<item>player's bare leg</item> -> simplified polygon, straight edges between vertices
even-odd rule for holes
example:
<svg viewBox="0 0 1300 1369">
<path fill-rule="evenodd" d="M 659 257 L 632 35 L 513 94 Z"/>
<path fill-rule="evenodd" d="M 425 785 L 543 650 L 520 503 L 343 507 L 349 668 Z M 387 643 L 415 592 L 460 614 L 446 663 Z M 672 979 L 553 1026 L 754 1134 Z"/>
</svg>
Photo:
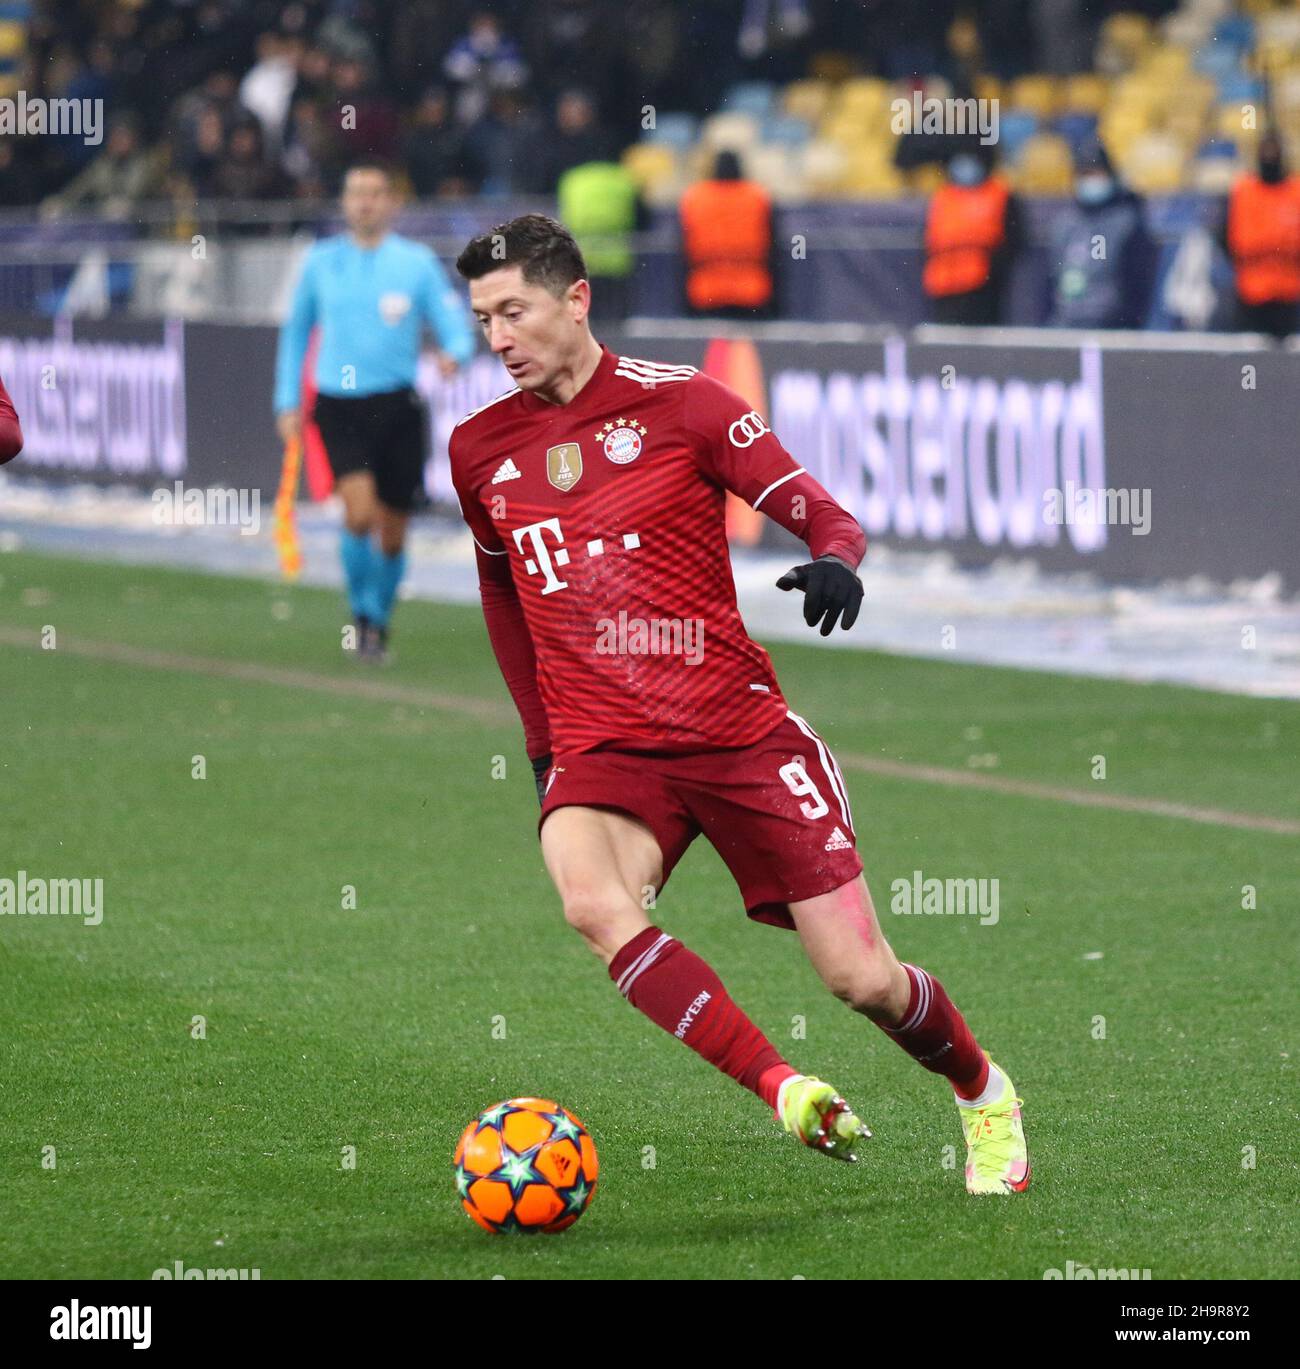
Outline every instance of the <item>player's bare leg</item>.
<svg viewBox="0 0 1300 1369">
<path fill-rule="evenodd" d="M 540 829 L 544 860 L 562 900 L 566 919 L 604 963 L 624 996 L 648 1017 L 768 1103 L 807 1146 L 849 1160 L 854 1142 L 866 1131 L 829 1086 L 796 1073 L 737 1006 L 709 965 L 683 945 L 651 923 L 647 910 L 662 881 L 662 854 L 653 833 L 643 822 L 621 812 L 570 805 L 553 811 Z"/>
<path fill-rule="evenodd" d="M 975 1194 L 1020 1192 L 1029 1185 L 1029 1165 L 1018 1100 L 1009 1079 L 981 1051 L 965 1022 L 939 982 L 918 967 L 900 964 L 881 931 L 865 880 L 861 877 L 825 894 L 789 906 L 808 958 L 833 994 L 884 1029 L 899 1045 L 928 1069 L 947 1077 L 955 1092 L 967 1139 L 966 1185 Z"/>
<path fill-rule="evenodd" d="M 653 835 L 645 824 L 625 813 L 570 805 L 553 811 L 540 829 L 543 860 L 562 900 L 565 919 L 608 967 L 620 948 L 652 926 L 646 911 L 662 879 L 662 855 Z"/>
</svg>

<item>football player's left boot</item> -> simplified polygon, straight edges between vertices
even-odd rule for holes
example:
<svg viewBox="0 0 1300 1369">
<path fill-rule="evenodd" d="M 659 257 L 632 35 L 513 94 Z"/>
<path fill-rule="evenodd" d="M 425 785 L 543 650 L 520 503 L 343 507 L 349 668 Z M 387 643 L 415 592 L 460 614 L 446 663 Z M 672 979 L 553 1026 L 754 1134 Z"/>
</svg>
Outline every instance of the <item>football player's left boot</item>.
<svg viewBox="0 0 1300 1369">
<path fill-rule="evenodd" d="M 1023 1100 L 1019 1098 L 1009 1077 L 999 1069 L 1005 1084 L 999 1099 L 979 1109 L 960 1106 L 967 1146 L 965 1181 L 967 1191 L 974 1195 L 1007 1194 L 1026 1191 L 1030 1181 L 1030 1164 L 1020 1110 Z"/>
<path fill-rule="evenodd" d="M 795 1135 L 804 1145 L 840 1160 L 855 1162 L 859 1159 L 853 1149 L 860 1138 L 870 1138 L 871 1133 L 832 1086 L 814 1077 L 797 1075 L 787 1078 L 778 1091 L 776 1115 L 787 1131 Z"/>
</svg>

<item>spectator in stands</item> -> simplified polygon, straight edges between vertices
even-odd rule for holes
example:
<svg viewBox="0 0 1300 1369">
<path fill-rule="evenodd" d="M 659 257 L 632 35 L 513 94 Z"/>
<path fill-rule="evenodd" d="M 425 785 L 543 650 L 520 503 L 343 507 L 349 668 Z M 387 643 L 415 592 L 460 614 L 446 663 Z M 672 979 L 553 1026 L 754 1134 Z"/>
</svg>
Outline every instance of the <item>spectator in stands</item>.
<svg viewBox="0 0 1300 1369">
<path fill-rule="evenodd" d="M 636 263 L 633 234 L 648 221 L 634 180 L 620 164 L 611 161 L 593 160 L 567 169 L 558 180 L 557 195 L 560 218 L 579 243 L 593 288 L 591 317 L 599 322 L 622 321 L 630 311 L 630 286 Z"/>
<path fill-rule="evenodd" d="M 516 91 L 526 83 L 528 70 L 515 43 L 503 35 L 497 18 L 491 12 L 479 11 L 471 19 L 468 32 L 455 43 L 444 61 L 444 73 L 456 90 L 456 115 L 463 124 L 474 124 L 486 114 L 495 95 L 505 91 Z"/>
<path fill-rule="evenodd" d="M 232 129 L 227 141 L 225 151 L 202 190 L 203 197 L 221 200 L 266 201 L 287 198 L 291 188 L 279 167 L 267 159 L 260 125 L 253 116 L 249 115 Z M 249 232 L 259 232 L 270 226 L 254 223 L 247 226 Z"/>
<path fill-rule="evenodd" d="M 340 105 L 351 106 L 353 112 L 340 123 L 340 142 L 346 150 L 346 160 L 353 162 L 360 158 L 372 158 L 387 164 L 396 158 L 400 136 L 400 122 L 396 105 L 377 78 L 375 69 L 358 60 L 347 59 L 336 62 L 334 68 L 334 96 Z"/>
<path fill-rule="evenodd" d="M 704 316 L 754 318 L 771 316 L 774 308 L 773 237 L 772 204 L 763 187 L 744 178 L 740 160 L 734 151 L 724 150 L 717 154 L 712 178 L 692 185 L 683 193 L 679 206 L 685 264 L 687 305 L 691 313 Z"/>
<path fill-rule="evenodd" d="M 1233 263 L 1240 326 L 1245 330 L 1262 332 L 1281 339 L 1296 330 L 1297 303 L 1300 299 L 1300 178 L 1287 174 L 1281 140 L 1271 131 L 1259 139 L 1257 174 L 1244 174 L 1231 188 L 1221 241 Z"/>
<path fill-rule="evenodd" d="M 546 141 L 547 170 L 546 182 L 553 186 L 568 169 L 587 163 L 608 160 L 613 152 L 610 139 L 598 123 L 596 107 L 590 96 L 584 90 L 573 89 L 562 92 L 556 104 L 555 132 Z"/>
<path fill-rule="evenodd" d="M 334 150 L 331 132 L 326 126 L 319 101 L 313 98 L 296 98 L 292 106 L 280 165 L 294 187 L 294 193 L 301 198 L 314 199 L 326 196 L 341 177 L 342 167 L 331 161 Z"/>
<path fill-rule="evenodd" d="M 1143 201 L 1120 181 L 1101 142 L 1094 140 L 1081 149 L 1075 164 L 1075 206 L 1058 227 L 1052 249 L 1053 303 L 1049 324 L 1059 327 L 1112 329 L 1143 327 L 1147 316 L 1156 269 L 1156 247 L 1146 228 Z"/>
<path fill-rule="evenodd" d="M 947 182 L 932 195 L 926 217 L 923 289 L 930 302 L 931 320 L 939 324 L 996 325 L 1003 319 L 1003 294 L 1009 272 L 1022 243 L 1021 212 L 1007 182 L 993 171 L 991 150 L 973 139 L 947 161 Z"/>
<path fill-rule="evenodd" d="M 167 149 L 145 150 L 141 147 L 139 125 L 132 115 L 120 115 L 111 124 L 102 153 L 56 195 L 48 197 L 42 204 L 42 213 L 55 218 L 77 204 L 94 204 L 106 217 L 127 218 L 135 205 L 162 193 Z"/>
<path fill-rule="evenodd" d="M 264 143 L 272 155 L 277 155 L 282 146 L 297 81 L 297 69 L 301 54 L 301 42 L 293 37 L 283 37 L 273 31 L 260 35 L 257 44 L 257 61 L 244 77 L 239 87 L 240 104 L 257 117 L 261 125 Z"/>
<path fill-rule="evenodd" d="M 467 148 L 464 132 L 451 121 L 448 94 L 442 87 L 431 87 L 425 91 L 414 112 L 412 123 L 403 145 L 405 167 L 416 197 L 423 198 L 472 194 L 478 189 L 481 175 Z"/>
<path fill-rule="evenodd" d="M 11 208 L 28 207 L 38 199 L 39 179 L 27 156 L 23 138 L 11 137 L 0 138 L 0 207 Z"/>
<path fill-rule="evenodd" d="M 533 110 L 515 92 L 501 91 L 493 95 L 488 113 L 465 131 L 465 148 L 474 165 L 480 168 L 482 177 L 480 188 L 484 194 L 548 194 L 553 187 L 546 180 L 545 146 L 547 134 Z"/>
</svg>

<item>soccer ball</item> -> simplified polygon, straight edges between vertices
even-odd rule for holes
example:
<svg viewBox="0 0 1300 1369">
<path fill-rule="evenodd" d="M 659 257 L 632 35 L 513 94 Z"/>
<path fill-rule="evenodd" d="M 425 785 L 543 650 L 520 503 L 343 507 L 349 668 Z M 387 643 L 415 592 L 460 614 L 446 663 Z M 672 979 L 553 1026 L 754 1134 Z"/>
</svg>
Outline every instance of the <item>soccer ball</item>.
<svg viewBox="0 0 1300 1369">
<path fill-rule="evenodd" d="M 492 1233 L 558 1233 L 575 1223 L 592 1200 L 598 1176 L 598 1159 L 593 1140 L 577 1117 L 551 1100 L 527 1097 L 507 1100 L 487 1109 L 464 1129 L 453 1153 L 457 1187 L 464 1211 L 482 1228 Z"/>
</svg>

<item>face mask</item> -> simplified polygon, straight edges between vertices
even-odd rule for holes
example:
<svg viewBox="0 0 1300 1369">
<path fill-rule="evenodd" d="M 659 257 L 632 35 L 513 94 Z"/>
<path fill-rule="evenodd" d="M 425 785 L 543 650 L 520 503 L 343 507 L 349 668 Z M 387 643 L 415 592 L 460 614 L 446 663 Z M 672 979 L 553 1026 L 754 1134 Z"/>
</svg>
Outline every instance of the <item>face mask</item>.
<svg viewBox="0 0 1300 1369">
<path fill-rule="evenodd" d="M 1284 179 L 1284 169 L 1280 158 L 1273 158 L 1261 159 L 1259 168 L 1261 180 L 1269 184 L 1278 184 Z"/>
<path fill-rule="evenodd" d="M 1105 202 L 1114 193 L 1115 183 L 1110 176 L 1092 174 L 1080 177 L 1076 183 L 1076 197 L 1081 204 L 1087 206 L 1095 206 Z"/>
<path fill-rule="evenodd" d="M 978 185 L 984 178 L 984 167 L 977 157 L 967 154 L 961 154 L 951 160 L 948 167 L 949 179 L 956 185 L 966 187 Z"/>
</svg>

